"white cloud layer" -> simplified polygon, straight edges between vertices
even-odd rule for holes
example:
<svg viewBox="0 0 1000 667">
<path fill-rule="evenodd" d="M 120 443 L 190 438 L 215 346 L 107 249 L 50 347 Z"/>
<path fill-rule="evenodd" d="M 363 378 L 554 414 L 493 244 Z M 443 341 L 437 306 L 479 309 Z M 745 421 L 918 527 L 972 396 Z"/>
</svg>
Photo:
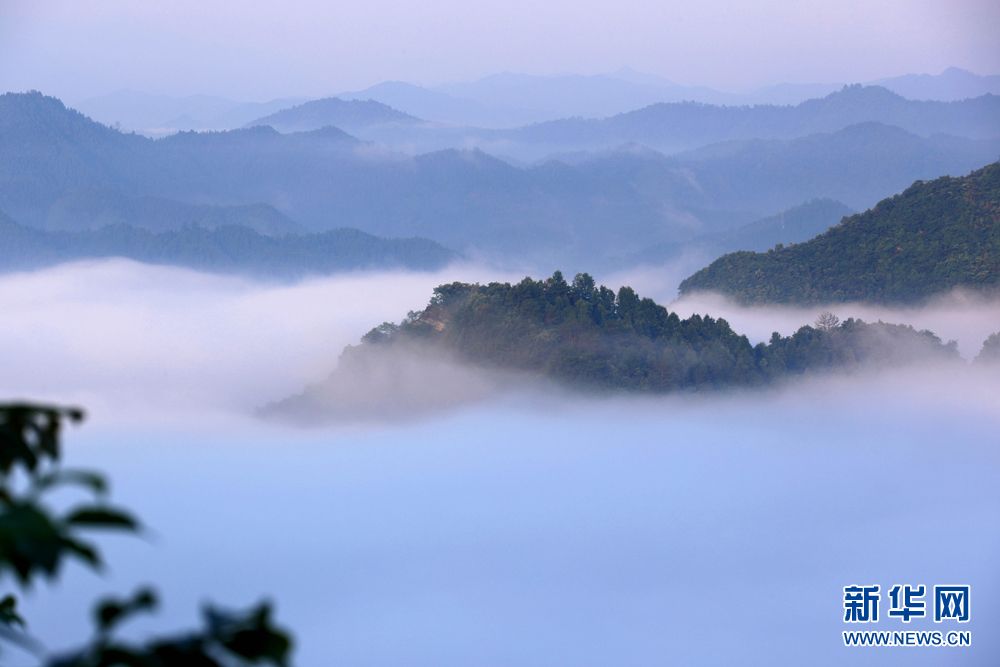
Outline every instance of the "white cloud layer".
<svg viewBox="0 0 1000 667">
<path fill-rule="evenodd" d="M 113 414 L 116 420 L 188 413 L 221 416 L 250 415 L 256 407 L 300 393 L 306 385 L 322 382 L 336 366 L 341 350 L 382 321 L 400 322 L 409 310 L 423 309 L 437 284 L 454 281 L 518 281 L 521 277 L 474 266 L 454 267 L 438 273 L 360 273 L 310 279 L 294 284 L 265 283 L 168 267 L 149 266 L 125 260 L 73 263 L 46 270 L 0 276 L 0 367 L 0 395 L 76 403 L 90 408 L 96 420 Z M 839 316 L 905 323 L 934 331 L 945 340 L 956 339 L 965 358 L 973 358 L 987 335 L 1000 328 L 1000 304 L 954 294 L 924 308 L 899 310 L 847 304 L 829 308 Z M 669 305 L 684 318 L 695 312 L 726 318 L 737 332 L 747 333 L 753 342 L 766 340 L 774 330 L 786 335 L 815 320 L 822 308 L 741 308 L 715 297 L 698 297 Z M 665 302 L 656 292 L 665 284 L 638 272 L 627 281 L 641 294 Z M 458 394 L 489 387 L 459 371 Z M 378 383 L 365 382 L 366 391 L 380 393 Z"/>
</svg>

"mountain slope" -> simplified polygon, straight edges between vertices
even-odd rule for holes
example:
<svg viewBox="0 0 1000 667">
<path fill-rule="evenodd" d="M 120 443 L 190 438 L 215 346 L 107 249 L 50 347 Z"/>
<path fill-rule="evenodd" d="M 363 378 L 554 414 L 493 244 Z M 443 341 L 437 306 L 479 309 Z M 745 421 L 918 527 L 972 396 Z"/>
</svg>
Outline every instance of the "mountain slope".
<svg viewBox="0 0 1000 667">
<path fill-rule="evenodd" d="M 961 178 L 944 177 L 931 181 L 918 181 L 900 195 L 882 201 L 867 212 L 847 218 L 839 225 L 808 242 L 763 253 L 739 252 L 724 256 L 681 283 L 680 294 L 709 290 L 718 291 L 746 304 L 863 301 L 881 303 L 912 303 L 957 286 L 979 289 L 1000 288 L 1000 163 L 995 163 Z"/>
</svg>

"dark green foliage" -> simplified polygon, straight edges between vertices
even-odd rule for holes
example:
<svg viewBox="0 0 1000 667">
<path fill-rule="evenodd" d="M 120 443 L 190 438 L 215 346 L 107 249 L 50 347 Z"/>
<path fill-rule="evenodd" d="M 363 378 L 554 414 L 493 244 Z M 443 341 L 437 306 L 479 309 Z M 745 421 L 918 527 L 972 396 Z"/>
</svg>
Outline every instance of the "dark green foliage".
<svg viewBox="0 0 1000 667">
<path fill-rule="evenodd" d="M 60 435 L 64 419 L 80 423 L 84 413 L 79 409 L 23 403 L 0 404 L 0 577 L 11 572 L 22 589 L 29 588 L 38 577 L 55 578 L 65 558 L 76 557 L 95 570 L 103 563 L 95 546 L 80 539 L 80 530 L 105 529 L 139 531 L 139 523 L 126 511 L 109 505 L 106 500 L 108 484 L 100 473 L 61 468 Z M 271 625 L 269 604 L 263 603 L 245 613 L 223 612 L 208 606 L 204 611 L 205 629 L 173 638 L 155 639 L 137 647 L 112 638 L 113 629 L 136 613 L 154 610 L 158 601 L 154 591 L 146 587 L 127 600 L 107 599 L 99 602 L 94 611 L 95 636 L 82 650 L 46 661 L 50 667 L 100 667 L 118 665 L 133 667 L 165 667 L 199 665 L 210 667 L 233 667 L 264 662 L 279 666 L 286 666 L 291 646 L 289 635 Z M 7 594 L 0 602 L 0 638 L 41 655 L 39 643 L 24 632 L 26 624 L 16 610 L 16 597 Z M 46 494 L 69 486 L 81 487 L 95 498 L 57 514 L 43 501 Z M 19 475 L 27 480 L 19 485 Z"/>
<path fill-rule="evenodd" d="M 106 504 L 107 483 L 100 474 L 88 471 L 64 470 L 59 466 L 60 454 L 59 441 L 62 419 L 80 422 L 84 416 L 81 410 L 28 404 L 0 404 L 0 540 L 0 577 L 9 570 L 22 587 L 29 587 L 36 576 L 56 577 L 65 558 L 76 557 L 95 570 L 102 566 L 101 558 L 94 545 L 82 540 L 78 531 L 89 529 L 114 529 L 136 532 L 139 528 L 138 522 L 125 511 Z M 83 487 L 95 499 L 75 506 L 59 515 L 41 502 L 43 495 L 68 485 Z M 17 471 L 27 475 L 27 488 L 20 492 L 15 483 Z"/>
<path fill-rule="evenodd" d="M 458 254 L 426 239 L 384 239 L 353 229 L 338 229 L 316 234 L 265 236 L 243 226 L 223 226 L 212 230 L 191 224 L 178 230 L 157 233 L 125 225 L 108 226 L 98 230 L 45 232 L 20 226 L 0 212 L 0 271 L 34 268 L 84 258 L 123 257 L 147 263 L 176 265 L 211 271 L 241 273 L 269 277 L 296 277 L 312 273 L 320 274 L 358 269 L 399 267 L 415 270 L 436 270 L 459 258 Z"/>
<path fill-rule="evenodd" d="M 773 336 L 770 342 L 752 346 L 747 338 L 734 332 L 725 320 L 695 315 L 683 320 L 649 298 L 640 298 L 630 287 L 622 287 L 617 294 L 603 286 L 596 287 L 590 275 L 578 274 L 570 285 L 558 271 L 544 282 L 526 278 L 518 284 L 496 283 L 485 285 L 457 283 L 439 286 L 426 310 L 393 329 L 384 324 L 363 337 L 364 343 L 384 343 L 419 340 L 438 345 L 466 361 L 480 366 L 522 371 L 580 387 L 650 391 L 663 391 L 755 386 L 812 371 L 903 364 L 926 359 L 958 359 L 955 343 L 943 344 L 934 334 L 903 325 L 869 324 L 851 318 L 839 325 L 824 319 L 825 330 L 806 326 L 789 337 Z"/>
<path fill-rule="evenodd" d="M 805 243 L 772 249 L 766 253 L 738 252 L 724 256 L 680 283 L 681 295 L 714 289 L 744 304 L 767 303 L 807 303 L 860 301 L 890 304 L 913 303 L 958 286 L 979 289 L 994 289 L 1000 286 L 1000 163 L 995 163 L 961 178 L 942 177 L 930 182 L 918 181 L 900 195 L 882 201 L 867 212 L 847 218 L 839 225 Z"/>
</svg>

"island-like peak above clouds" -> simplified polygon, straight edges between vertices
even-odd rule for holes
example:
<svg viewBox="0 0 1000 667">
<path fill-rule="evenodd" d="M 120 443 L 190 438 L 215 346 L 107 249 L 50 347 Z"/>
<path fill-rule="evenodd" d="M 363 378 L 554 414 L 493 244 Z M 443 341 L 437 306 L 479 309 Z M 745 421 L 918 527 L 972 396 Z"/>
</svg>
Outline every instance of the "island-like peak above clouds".
<svg viewBox="0 0 1000 667">
<path fill-rule="evenodd" d="M 385 322 L 369 331 L 359 347 L 347 346 L 329 380 L 263 410 L 266 415 L 307 420 L 400 418 L 482 397 L 507 385 L 553 381 L 570 389 L 641 392 L 706 391 L 715 389 L 762 387 L 806 374 L 832 370 L 852 371 L 925 362 L 959 362 L 956 343 L 945 344 L 930 331 L 917 331 L 911 326 L 838 319 L 825 312 L 813 326 L 804 326 L 791 336 L 775 335 L 755 346 L 731 328 L 725 320 L 693 315 L 685 320 L 626 286 L 616 292 L 596 284 L 588 274 L 578 274 L 570 284 L 558 270 L 549 279 L 482 285 L 457 282 L 435 288 L 433 299 L 423 311 L 412 311 L 400 325 Z"/>
<path fill-rule="evenodd" d="M 1000 163 L 994 163 L 965 177 L 953 178 L 946 176 L 930 181 L 918 181 L 901 194 L 884 200 L 866 212 L 846 218 L 837 226 L 809 241 L 787 247 L 778 246 L 766 253 L 740 252 L 725 255 L 681 283 L 679 292 L 718 291 L 744 304 L 781 303 L 820 303 L 858 301 L 885 304 L 914 303 L 956 287 L 993 291 L 1000 287 Z"/>
</svg>

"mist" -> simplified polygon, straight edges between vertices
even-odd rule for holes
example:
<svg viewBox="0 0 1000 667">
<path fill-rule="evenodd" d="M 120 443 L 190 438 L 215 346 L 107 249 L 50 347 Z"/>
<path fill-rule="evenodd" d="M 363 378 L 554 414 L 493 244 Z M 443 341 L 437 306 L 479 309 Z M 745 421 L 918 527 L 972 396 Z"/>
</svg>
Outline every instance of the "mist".
<svg viewBox="0 0 1000 667">
<path fill-rule="evenodd" d="M 91 417 L 66 435 L 67 464 L 104 469 L 112 477 L 114 501 L 132 507 L 151 529 L 147 540 L 100 539 L 111 568 L 101 577 L 72 565 L 58 583 L 29 593 L 22 607 L 34 633 L 57 648 L 84 641 L 89 603 L 103 593 L 125 594 L 144 581 L 158 585 L 166 603 L 157 615 L 128 625 L 133 638 L 191 626 L 202 601 L 242 607 L 266 596 L 277 603 L 277 619 L 295 632 L 297 665 L 552 665 L 661 664 L 667 655 L 679 663 L 771 665 L 781 664 L 986 665 L 1000 649 L 992 630 L 1000 620 L 1000 499 L 995 482 L 1000 384 L 987 369 L 916 367 L 865 375 L 813 377 L 773 391 L 696 396 L 586 397 L 542 388 L 497 392 L 480 376 L 463 376 L 469 400 L 407 420 L 343 420 L 307 428 L 253 416 L 257 407 L 295 394 L 330 375 L 342 350 L 375 325 L 423 307 L 439 282 L 519 279 L 477 266 L 453 267 L 437 274 L 357 273 L 279 285 L 111 259 L 0 277 L 2 394 L 82 404 Z M 849 649 L 843 646 L 843 586 L 859 583 L 970 584 L 975 597 L 970 648 L 910 651 Z M 909 311 L 835 309 L 841 318 L 860 315 L 929 326 L 970 354 L 998 305 L 956 298 Z M 708 298 L 674 303 L 670 310 L 711 312 L 756 337 L 813 321 L 812 309 L 744 309 Z M 915 620 L 906 630 L 939 630 L 929 618 Z M 365 390 L 358 390 L 351 410 L 364 409 Z M 429 379 L 455 387 L 453 375 Z"/>
<path fill-rule="evenodd" d="M 956 340 L 962 357 L 969 361 L 978 354 L 986 337 L 1000 329 L 1000 299 L 983 296 L 974 292 L 959 289 L 940 295 L 921 305 L 892 307 L 858 303 L 846 303 L 803 305 L 775 305 L 744 307 L 717 293 L 700 293 L 677 298 L 677 284 L 706 263 L 702 256 L 693 255 L 658 267 L 644 267 L 606 274 L 602 278 L 605 283 L 631 285 L 638 293 L 652 298 L 683 318 L 696 314 L 725 318 L 737 333 L 746 334 L 752 343 L 766 342 L 775 331 L 784 336 L 790 335 L 804 325 L 812 325 L 821 312 L 830 311 L 842 321 L 852 317 L 866 321 L 908 324 L 919 330 L 928 329 L 944 341 Z"/>
<path fill-rule="evenodd" d="M 293 284 L 263 282 L 117 259 L 71 263 L 40 271 L 0 276 L 0 307 L 6 315 L 0 329 L 0 353 L 4 370 L 0 385 L 1 394 L 81 404 L 90 407 L 96 420 L 115 415 L 192 411 L 205 415 L 250 414 L 256 407 L 300 391 L 306 384 L 318 382 L 330 373 L 342 349 L 380 322 L 401 320 L 410 309 L 423 309 L 437 284 L 458 280 L 473 281 L 501 278 L 502 274 L 471 266 L 450 268 L 449 273 L 359 273 L 309 279 Z"/>
</svg>

